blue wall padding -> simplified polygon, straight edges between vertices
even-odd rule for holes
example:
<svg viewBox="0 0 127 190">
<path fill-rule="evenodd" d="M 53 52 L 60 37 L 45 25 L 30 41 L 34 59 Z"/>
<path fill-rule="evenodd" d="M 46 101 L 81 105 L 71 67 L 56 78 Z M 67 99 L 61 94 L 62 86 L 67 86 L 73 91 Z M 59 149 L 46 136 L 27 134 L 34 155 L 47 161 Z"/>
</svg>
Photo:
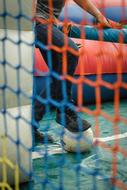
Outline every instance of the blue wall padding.
<svg viewBox="0 0 127 190">
<path fill-rule="evenodd" d="M 95 87 L 91 87 L 86 84 L 84 84 L 83 87 L 83 96 L 84 104 L 93 103 L 97 102 L 96 101 Z M 114 91 L 107 88 L 103 86 L 101 88 L 101 98 L 102 102 L 104 102 L 108 101 L 113 100 L 114 96 Z M 112 84 L 117 81 L 117 75 L 115 74 L 103 74 L 102 77 L 103 80 L 108 82 Z M 77 86 L 75 85 L 73 85 L 72 90 L 72 95 L 75 101 L 77 100 Z M 121 87 L 120 94 L 121 99 L 123 98 L 127 98 L 127 90 L 126 90 L 122 88 Z M 87 78 L 93 81 L 96 81 L 96 75 L 88 75 Z M 122 81 L 122 82 L 126 82 L 127 84 L 127 74 L 123 74 Z M 78 76 L 77 77 L 78 79 Z"/>
<path fill-rule="evenodd" d="M 121 30 L 108 28 L 101 30 L 98 29 L 94 27 L 90 26 L 80 26 L 82 27 L 75 26 L 71 26 L 68 36 L 74 38 L 81 38 L 82 36 L 82 31 L 84 31 L 85 37 L 85 39 L 94 40 L 99 40 L 101 35 L 101 38 L 103 34 L 103 41 L 114 42 L 118 43 L 120 39 L 120 35 L 122 35 L 122 41 L 123 43 L 127 43 L 127 29 L 123 29 Z"/>
<path fill-rule="evenodd" d="M 67 12 L 67 16 L 66 16 L 68 19 L 69 20 L 79 24 L 83 20 L 87 20 L 87 22 L 91 23 L 95 22 L 95 18 L 89 14 L 87 13 L 82 9 L 79 6 L 75 5 L 68 5 L 67 11 L 65 12 Z M 110 19 L 117 22 L 121 22 L 119 21 L 126 20 L 127 22 L 127 7 L 106 7 L 108 8 L 100 9 L 105 16 Z M 64 8 L 61 13 L 59 18 L 60 18 L 61 21 L 63 21 L 65 17 L 65 13 Z M 124 18 L 123 20 L 123 13 L 123 12 L 125 13 Z"/>
<path fill-rule="evenodd" d="M 84 104 L 93 103 L 97 102 L 95 100 L 96 95 L 95 94 L 95 88 L 93 87 L 91 87 L 86 84 L 84 84 L 83 87 L 83 96 Z M 34 77 L 34 96 L 37 95 L 39 95 L 46 87 L 46 77 Z M 103 87 L 105 86 L 101 87 L 101 98 L 102 102 L 113 100 L 114 96 L 114 91 L 106 88 L 107 87 Z M 115 74 L 103 74 L 102 77 L 103 80 L 108 82 L 112 84 L 112 83 L 116 82 L 117 78 L 117 75 Z M 77 85 L 73 85 L 72 88 L 72 96 L 75 101 L 77 100 Z M 127 98 L 127 90 L 121 88 L 120 93 L 120 97 L 123 98 Z M 93 81 L 96 81 L 96 75 L 87 75 L 87 78 Z M 127 83 L 127 74 L 123 74 L 122 77 L 122 81 Z M 75 76 L 75 78 L 78 78 L 78 76 Z"/>
</svg>

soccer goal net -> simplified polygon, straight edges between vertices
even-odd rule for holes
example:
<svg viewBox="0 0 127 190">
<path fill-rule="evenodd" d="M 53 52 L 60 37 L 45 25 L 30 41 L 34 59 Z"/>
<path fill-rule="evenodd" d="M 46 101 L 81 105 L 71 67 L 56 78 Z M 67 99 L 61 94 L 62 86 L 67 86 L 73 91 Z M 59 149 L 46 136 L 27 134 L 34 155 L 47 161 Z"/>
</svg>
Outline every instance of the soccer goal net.
<svg viewBox="0 0 127 190">
<path fill-rule="evenodd" d="M 48 6 L 49 18 L 46 20 L 42 18 L 33 18 L 33 14 L 35 7 L 32 0 L 0 0 L 0 189 L 4 190 L 35 189 L 39 190 L 43 189 L 52 190 L 59 189 L 63 190 L 96 189 L 107 189 L 109 184 L 110 189 L 127 189 L 127 128 L 127 31 L 127 4 L 126 0 L 111 1 L 109 0 L 101 1 L 91 0 L 105 16 L 108 20 L 110 27 L 106 28 L 102 25 L 98 23 L 96 19 L 80 7 L 73 1 L 63 1 L 63 7 L 57 22 L 54 25 L 54 18 L 53 14 L 59 10 L 58 0 L 36 1 L 42 3 L 40 13 L 44 14 Z M 79 126 L 78 131 L 69 131 L 66 123 L 68 119 L 65 115 L 67 111 L 65 110 L 70 110 L 72 116 L 76 112 L 77 122 Z M 38 130 L 45 135 L 44 142 L 36 142 L 34 127 L 38 127 Z M 86 119 L 91 123 L 92 127 L 84 132 L 82 129 L 82 119 Z M 45 107 L 45 113 L 43 117 L 38 124 L 34 114 L 39 114 L 42 107 Z M 69 65 L 73 61 L 77 60 L 77 66 L 72 76 Z M 56 122 L 57 113 L 61 113 L 61 125 Z M 53 143 L 49 144 L 47 139 L 49 134 L 55 139 Z M 41 32 L 41 24 L 47 31 L 47 37 L 45 37 L 46 33 Z M 37 31 L 35 31 L 36 23 L 39 25 Z M 72 102 L 67 98 L 71 96 Z M 118 28 L 117 22 L 121 23 Z M 34 33 L 38 32 L 39 37 Z M 54 81 L 55 86 L 51 87 Z M 56 65 L 60 65 L 57 69 Z"/>
</svg>

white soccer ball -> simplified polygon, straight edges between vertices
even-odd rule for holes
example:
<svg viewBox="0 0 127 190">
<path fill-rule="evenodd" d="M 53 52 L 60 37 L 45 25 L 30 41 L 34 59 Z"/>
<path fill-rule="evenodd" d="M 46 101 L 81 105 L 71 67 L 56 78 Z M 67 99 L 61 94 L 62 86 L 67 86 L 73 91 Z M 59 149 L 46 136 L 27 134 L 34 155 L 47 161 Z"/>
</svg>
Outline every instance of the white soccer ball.
<svg viewBox="0 0 127 190">
<path fill-rule="evenodd" d="M 93 144 L 93 141 L 94 137 L 93 132 L 91 128 L 87 129 L 86 131 L 80 132 L 76 133 L 78 132 L 73 133 L 75 132 L 70 132 L 69 130 L 65 128 L 64 130 L 64 134 L 62 139 L 63 145 L 63 147 L 66 151 L 71 152 L 79 152 L 77 151 L 84 152 L 88 151 L 92 148 Z"/>
</svg>

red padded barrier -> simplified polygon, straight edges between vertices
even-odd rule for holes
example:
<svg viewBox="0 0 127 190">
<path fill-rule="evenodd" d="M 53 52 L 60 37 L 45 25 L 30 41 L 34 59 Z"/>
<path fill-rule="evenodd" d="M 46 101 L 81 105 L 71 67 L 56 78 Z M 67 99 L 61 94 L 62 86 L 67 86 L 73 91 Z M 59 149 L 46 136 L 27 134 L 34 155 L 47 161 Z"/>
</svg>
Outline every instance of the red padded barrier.
<svg viewBox="0 0 127 190">
<path fill-rule="evenodd" d="M 34 60 L 35 58 L 34 65 L 35 71 L 34 75 L 37 76 L 45 74 L 47 71 L 48 73 L 48 68 L 43 58 L 39 49 L 37 48 L 35 48 L 34 55 Z"/>
<path fill-rule="evenodd" d="M 121 65 L 122 71 L 123 73 L 127 73 L 127 45 L 125 44 L 114 43 L 108 42 L 104 42 L 88 40 L 77 39 L 73 39 L 77 44 L 81 44 L 79 60 L 75 73 L 77 75 L 84 74 L 82 75 L 95 74 L 97 73 L 98 65 L 101 66 L 101 70 L 102 74 L 105 73 L 118 73 L 118 69 L 117 71 L 118 66 L 119 52 L 121 52 L 119 65 L 120 63 Z M 35 70 L 40 72 L 35 72 L 35 76 L 44 75 L 45 75 L 46 72 L 48 72 L 48 68 L 40 53 L 39 49 L 35 49 Z"/>
<path fill-rule="evenodd" d="M 83 44 L 81 48 L 80 47 L 80 52 L 79 63 L 76 70 L 75 74 L 81 74 L 81 73 L 85 75 L 86 74 L 96 74 L 99 65 L 101 68 L 101 72 L 102 74 L 107 73 L 118 73 L 118 65 L 119 53 L 121 49 L 121 55 L 119 64 L 121 64 L 122 70 L 123 73 L 127 73 L 127 46 L 126 44 L 122 44 L 107 42 L 92 41 L 87 40 L 75 39 L 73 40 L 78 43 Z M 82 63 L 83 65 L 83 66 L 81 65 Z"/>
</svg>

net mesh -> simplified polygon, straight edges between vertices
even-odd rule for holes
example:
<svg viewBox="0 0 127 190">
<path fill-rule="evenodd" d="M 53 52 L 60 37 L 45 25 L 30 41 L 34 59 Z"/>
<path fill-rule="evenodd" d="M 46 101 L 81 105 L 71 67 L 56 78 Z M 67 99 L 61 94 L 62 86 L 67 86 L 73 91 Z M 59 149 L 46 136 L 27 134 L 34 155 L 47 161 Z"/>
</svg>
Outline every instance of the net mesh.
<svg viewBox="0 0 127 190">
<path fill-rule="evenodd" d="M 107 152 L 111 153 L 111 174 L 110 179 L 111 185 L 111 189 L 127 189 L 127 182 L 118 177 L 118 154 L 121 154 L 126 161 L 127 156 L 127 152 L 126 148 L 121 147 L 119 138 L 115 138 L 114 143 L 110 145 L 104 141 L 97 140 L 101 135 L 101 127 L 99 121 L 99 116 L 112 123 L 114 135 L 118 136 L 120 134 L 119 123 L 127 124 L 127 117 L 121 115 L 120 110 L 121 89 L 124 89 L 125 94 L 127 90 L 127 83 L 126 66 L 123 66 L 124 59 L 126 63 L 126 28 L 122 32 L 118 31 L 117 38 L 114 44 L 117 48 L 117 53 L 114 55 L 111 54 L 112 49 L 108 51 L 105 46 L 103 29 L 99 28 L 97 33 L 98 47 L 95 56 L 94 64 L 96 64 L 96 79 L 92 80 L 88 78 L 88 74 L 84 74 L 87 70 L 83 61 L 80 61 L 78 75 L 73 77 L 68 74 L 67 70 L 68 66 L 67 59 L 67 51 L 83 60 L 85 59 L 82 57 L 88 53 L 85 45 L 89 42 L 86 34 L 88 28 L 84 28 L 84 24 L 91 25 L 95 27 L 96 23 L 90 20 L 88 15 L 84 13 L 84 19 L 80 19 L 80 24 L 73 23 L 69 17 L 69 10 L 65 6 L 64 13 L 64 26 L 59 20 L 59 29 L 63 31 L 67 35 L 73 38 L 78 38 L 82 39 L 78 44 L 81 48 L 79 52 L 76 51 L 68 46 L 67 38 L 64 39 L 64 46 L 60 48 L 52 44 L 52 26 L 54 21 L 52 13 L 53 7 L 52 0 L 49 0 L 50 12 L 50 17 L 47 21 L 48 29 L 48 42 L 46 47 L 40 43 L 40 47 L 43 49 L 49 48 L 48 55 L 48 63 L 50 70 L 48 73 L 41 70 L 35 70 L 40 76 L 38 78 L 45 75 L 46 80 L 47 92 L 46 98 L 41 98 L 38 94 L 32 93 L 36 88 L 33 83 L 33 73 L 35 73 L 34 62 L 34 42 L 33 28 L 32 11 L 34 8 L 32 1 L 20 0 L 15 0 L 11 1 L 5 0 L 0 0 L 0 187 L 2 190 L 7 189 L 21 189 L 20 182 L 24 182 L 32 179 L 36 182 L 35 187 L 31 181 L 28 189 L 37 189 L 41 186 L 41 189 L 68 189 L 68 186 L 64 187 L 64 173 L 63 168 L 65 163 L 68 163 L 67 166 L 71 169 L 62 148 L 61 156 L 57 164 L 59 172 L 58 173 L 58 182 L 57 187 L 50 181 L 48 171 L 50 167 L 50 162 L 48 157 L 50 154 L 49 148 L 46 141 L 40 155 L 40 157 L 43 151 L 43 161 L 40 169 L 42 169 L 44 175 L 40 177 L 38 173 L 34 173 L 32 169 L 32 141 L 31 126 L 32 122 L 36 122 L 31 118 L 31 106 L 29 106 L 34 99 L 37 99 L 45 105 L 47 114 L 50 111 L 50 103 L 55 107 L 63 109 L 66 104 L 72 107 L 67 100 L 66 93 L 66 80 L 76 86 L 76 98 L 77 104 L 75 108 L 77 111 L 91 116 L 94 120 L 94 135 L 96 138 L 94 145 L 95 153 L 99 147 L 100 148 Z M 115 60 L 115 72 L 116 80 L 112 83 L 103 79 L 103 68 L 102 61 L 103 57 L 110 57 L 110 60 Z M 102 87 L 113 91 L 113 105 L 114 113 L 110 114 L 102 109 Z M 51 77 L 62 81 L 62 92 L 64 98 L 62 104 L 52 97 L 50 89 Z M 93 110 L 88 107 L 90 106 L 85 105 L 84 94 L 84 85 L 94 88 L 95 94 L 95 109 Z M 52 69 L 51 50 L 53 50 L 62 54 L 62 74 L 57 73 Z M 99 171 L 96 169 L 92 169 L 84 168 L 83 172 L 93 177 L 91 181 L 93 185 L 92 188 L 97 189 L 96 179 L 94 177 L 99 175 Z M 80 179 L 81 165 L 77 164 L 73 171 L 75 173 L 76 177 L 75 185 L 77 189 L 84 189 L 84 187 L 80 187 Z M 125 23 L 126 11 L 126 0 L 121 0 L 120 5 L 122 12 L 121 18 Z M 45 122 L 43 129 L 43 131 L 47 133 L 50 128 L 51 122 L 49 117 Z M 105 0 L 99 4 L 101 4 L 103 14 L 107 14 L 105 8 L 107 4 Z M 76 159 L 80 164 L 82 155 L 78 149 L 76 153 Z M 68 1 L 68 6 L 73 7 L 74 5 L 72 1 Z M 59 136 L 63 137 L 63 131 L 58 133 Z M 78 35 L 76 30 L 72 27 L 78 28 Z M 39 155 L 39 150 L 35 152 Z M 70 34 L 70 25 L 72 29 Z M 42 22 L 42 19 L 37 21 Z M 59 147 L 56 151 L 59 152 Z M 73 40 L 77 43 L 76 39 Z M 11 107 L 17 107 L 12 109 Z M 38 89 L 35 90 L 40 92 Z"/>
</svg>

